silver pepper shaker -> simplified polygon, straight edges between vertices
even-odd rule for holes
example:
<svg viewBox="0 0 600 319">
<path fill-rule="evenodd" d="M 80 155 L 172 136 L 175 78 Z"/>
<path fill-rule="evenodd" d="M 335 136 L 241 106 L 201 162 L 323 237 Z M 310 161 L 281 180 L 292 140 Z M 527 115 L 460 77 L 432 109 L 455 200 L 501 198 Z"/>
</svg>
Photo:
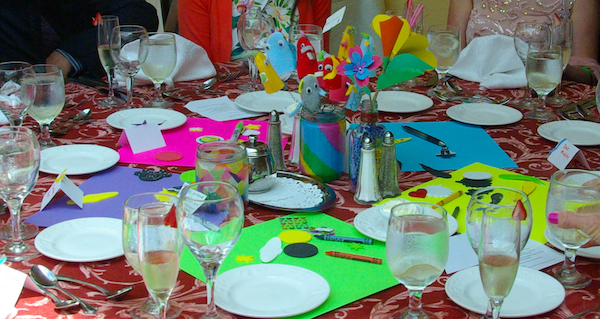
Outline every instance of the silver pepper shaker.
<svg viewBox="0 0 600 319">
<path fill-rule="evenodd" d="M 273 109 L 270 114 L 269 123 L 268 136 L 267 140 L 275 166 L 276 171 L 283 171 L 288 170 L 284 162 L 283 149 L 282 143 L 281 128 L 281 122 L 279 118 L 279 114 Z"/>
<path fill-rule="evenodd" d="M 375 145 L 367 135 L 363 139 L 363 144 L 361 149 L 361 153 L 356 190 L 354 197 L 355 203 L 366 205 L 378 202 L 383 199 L 382 198 L 379 190 L 375 151 Z"/>
<path fill-rule="evenodd" d="M 398 183 L 398 166 L 396 157 L 395 144 L 393 133 L 388 131 L 384 134 L 382 146 L 382 151 L 380 163 L 379 180 L 379 188 L 382 198 L 389 198 L 398 196 L 401 192 Z"/>
</svg>

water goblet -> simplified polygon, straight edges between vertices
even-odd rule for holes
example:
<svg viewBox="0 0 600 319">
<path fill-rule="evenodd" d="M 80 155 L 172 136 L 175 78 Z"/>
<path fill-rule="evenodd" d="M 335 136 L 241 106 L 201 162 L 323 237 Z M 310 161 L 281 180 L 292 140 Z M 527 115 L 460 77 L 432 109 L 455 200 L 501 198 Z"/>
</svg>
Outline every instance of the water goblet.
<svg viewBox="0 0 600 319">
<path fill-rule="evenodd" d="M 50 136 L 50 124 L 62 110 L 65 102 L 65 87 L 63 74 L 61 68 L 52 64 L 39 64 L 31 66 L 35 72 L 35 77 L 29 77 L 22 83 L 28 87 L 31 92 L 31 86 L 35 86 L 35 97 L 32 101 L 27 113 L 40 124 L 40 134 L 39 143 L 42 149 L 57 146 Z"/>
<path fill-rule="evenodd" d="M 179 270 L 180 259 L 183 247 L 176 223 L 176 202 L 158 201 L 144 205 L 139 208 L 137 229 L 138 243 L 138 254 L 142 276 L 147 289 L 157 305 L 158 319 L 168 319 L 168 308 L 167 303 L 175 286 Z"/>
<path fill-rule="evenodd" d="M 408 289 L 410 295 L 409 309 L 400 316 L 400 318 L 427 318 L 431 317 L 422 308 L 422 295 L 425 288 L 436 280 L 444 270 L 448 257 L 449 246 L 447 213 L 443 207 L 422 202 L 408 202 L 397 205 L 392 208 L 388 227 L 386 245 L 386 255 L 388 266 L 394 277 Z"/>
<path fill-rule="evenodd" d="M 569 19 L 562 21 L 556 23 L 554 19 L 551 29 L 552 34 L 551 39 L 551 43 L 560 46 L 562 52 L 563 72 L 567 66 L 571 55 L 573 44 L 573 29 L 572 20 Z M 565 105 L 571 103 L 562 93 L 561 83 L 559 83 L 553 95 L 547 98 L 548 103 L 556 105 Z"/>
<path fill-rule="evenodd" d="M 300 38 L 304 36 L 309 40 L 316 54 L 317 54 L 323 50 L 323 31 L 321 27 L 317 25 L 311 24 L 295 24 L 290 27 L 289 36 L 290 44 L 295 46 Z"/>
<path fill-rule="evenodd" d="M 133 93 L 134 77 L 138 73 L 148 54 L 147 46 L 140 43 L 148 41 L 148 33 L 144 27 L 135 25 L 121 25 L 112 29 L 110 40 L 110 52 L 117 69 L 126 80 L 127 90 L 127 100 L 125 104 L 125 108 L 132 108 L 133 104 L 132 97 Z"/>
<path fill-rule="evenodd" d="M 583 170 L 571 169 L 557 171 L 552 175 L 548 192 L 546 206 L 546 218 L 550 214 L 557 211 L 570 211 L 579 214 L 583 214 L 596 213 L 600 211 L 600 176 L 593 172 Z M 580 273 L 575 266 L 576 250 L 590 240 L 590 236 L 584 232 L 578 229 L 566 229 L 560 228 L 551 223 L 547 222 L 548 231 L 547 234 L 555 239 L 564 246 L 565 260 L 561 268 L 555 275 L 556 279 L 566 288 L 571 289 L 579 289 L 588 286 L 591 282 L 591 278 L 589 275 Z"/>
<path fill-rule="evenodd" d="M 454 26 L 448 25 L 434 25 L 429 28 L 427 36 L 429 43 L 428 50 L 434 54 L 437 60 L 436 70 L 438 75 L 438 83 L 435 87 L 428 90 L 427 94 L 434 97 L 445 98 L 456 95 L 447 85 L 444 79 L 448 70 L 457 62 L 460 52 L 460 29 Z"/>
<path fill-rule="evenodd" d="M 25 197 L 31 192 L 37 181 L 39 173 L 40 159 L 40 147 L 34 133 L 26 127 L 10 126 L 0 127 L 0 197 L 7 203 L 11 215 L 12 235 L 10 241 L 4 246 L 3 251 L 9 261 L 19 262 L 28 260 L 40 254 L 33 245 L 24 242 L 21 236 L 20 218 L 21 208 Z"/>
<path fill-rule="evenodd" d="M 150 78 L 154 85 L 155 93 L 152 99 L 143 103 L 143 107 L 168 108 L 172 107 L 174 103 L 163 99 L 161 88 L 164 80 L 170 76 L 174 70 L 177 61 L 176 38 L 173 33 L 160 33 L 154 32 L 149 34 L 149 40 L 141 43 L 147 45 L 148 56 L 142 66 L 142 71 Z"/>
<path fill-rule="evenodd" d="M 526 67 L 526 73 L 528 85 L 538 94 L 540 101 L 537 107 L 533 110 L 525 113 L 525 117 L 532 119 L 543 121 L 548 121 L 557 117 L 551 110 L 546 110 L 546 99 L 548 94 L 555 89 L 560 82 L 562 77 L 563 66 L 562 61 L 562 52 L 560 46 L 549 44 L 536 44 L 530 44 L 527 56 Z"/>
<path fill-rule="evenodd" d="M 113 28 L 119 25 L 119 17 L 111 15 L 102 15 L 97 28 L 98 33 L 97 36 L 97 47 L 100 61 L 107 75 L 108 85 L 108 97 L 97 102 L 98 105 L 102 107 L 111 108 L 122 106 L 125 102 L 114 95 L 114 77 L 115 63 L 110 52 L 110 38 Z"/>
<path fill-rule="evenodd" d="M 174 196 L 163 193 L 155 193 L 152 192 L 133 195 L 125 201 L 123 209 L 123 224 L 122 231 L 124 255 L 131 266 L 137 273 L 142 274 L 139 255 L 138 226 L 140 211 L 143 207 L 167 207 L 165 206 L 176 204 L 179 200 Z M 159 313 L 158 304 L 153 298 L 151 293 L 149 297 L 143 304 L 132 307 L 128 310 L 132 318 L 139 319 L 155 318 Z M 168 318 L 177 318 L 181 313 L 183 309 L 172 302 L 168 304 Z"/>
<path fill-rule="evenodd" d="M 188 185 L 181 191 L 177 214 L 177 221 L 181 235 L 186 245 L 199 262 L 206 278 L 207 296 L 206 314 L 200 318 L 211 319 L 222 318 L 217 314 L 214 296 L 214 282 L 221 264 L 239 239 L 244 222 L 244 203 L 236 188 L 229 183 L 215 182 L 199 182 Z"/>
<path fill-rule="evenodd" d="M 22 85 L 22 81 L 28 77 L 35 79 L 34 71 L 30 64 L 26 62 L 16 61 L 0 63 L 0 109 L 10 122 L 11 126 L 20 126 L 24 119 L 28 108 L 35 95 L 35 86 L 31 87 L 27 91 L 27 87 Z"/>
<path fill-rule="evenodd" d="M 245 51 L 264 51 L 266 44 L 266 39 L 275 28 L 272 16 L 264 14 L 258 6 L 253 6 L 242 15 L 239 17 L 237 24 L 237 33 L 240 45 Z M 251 82 L 239 86 L 238 88 L 246 92 L 250 92 L 258 90 L 258 70 L 254 59 L 254 55 L 250 52 L 246 52 L 247 56 L 249 69 L 251 77 Z"/>
</svg>

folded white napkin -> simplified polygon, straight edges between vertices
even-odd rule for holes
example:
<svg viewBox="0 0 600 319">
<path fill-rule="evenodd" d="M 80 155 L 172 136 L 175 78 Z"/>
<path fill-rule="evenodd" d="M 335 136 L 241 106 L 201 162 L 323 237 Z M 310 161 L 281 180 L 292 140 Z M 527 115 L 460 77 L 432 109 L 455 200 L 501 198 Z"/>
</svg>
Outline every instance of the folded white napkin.
<svg viewBox="0 0 600 319">
<path fill-rule="evenodd" d="M 216 75 L 216 70 L 209 58 L 205 49 L 189 40 L 176 34 L 177 63 L 174 70 L 170 77 L 166 79 L 164 83 L 171 87 L 173 82 L 188 81 L 192 80 L 205 79 Z M 134 84 L 137 85 L 146 85 L 153 83 L 144 73 L 142 69 L 136 74 Z M 116 78 L 120 86 L 125 86 L 125 78 L 116 70 Z M 131 48 L 137 50 L 137 46 Z"/>
<path fill-rule="evenodd" d="M 489 35 L 480 37 L 474 38 L 461 53 L 458 60 L 448 73 L 460 78 L 471 81 L 480 83 L 481 89 L 504 89 L 526 87 L 527 83 L 524 65 L 516 52 L 514 45 L 513 38 L 503 35 Z"/>
</svg>

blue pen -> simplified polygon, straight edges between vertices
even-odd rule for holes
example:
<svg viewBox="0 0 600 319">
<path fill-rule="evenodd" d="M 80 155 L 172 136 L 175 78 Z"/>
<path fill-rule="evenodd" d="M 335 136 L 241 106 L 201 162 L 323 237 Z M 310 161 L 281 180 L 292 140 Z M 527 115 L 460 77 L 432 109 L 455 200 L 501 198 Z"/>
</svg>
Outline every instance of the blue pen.
<svg viewBox="0 0 600 319">
<path fill-rule="evenodd" d="M 350 243 L 359 243 L 366 244 L 370 245 L 373 244 L 373 240 L 369 238 L 361 238 L 347 237 L 331 235 L 317 235 L 316 238 L 323 240 L 330 241 L 334 241 Z"/>
</svg>

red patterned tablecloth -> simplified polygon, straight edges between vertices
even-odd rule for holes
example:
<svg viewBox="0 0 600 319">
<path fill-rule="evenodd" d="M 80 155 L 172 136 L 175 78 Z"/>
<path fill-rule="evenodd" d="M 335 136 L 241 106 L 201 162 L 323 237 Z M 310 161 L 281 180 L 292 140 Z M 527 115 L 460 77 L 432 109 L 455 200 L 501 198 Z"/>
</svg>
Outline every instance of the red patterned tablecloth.
<svg viewBox="0 0 600 319">
<path fill-rule="evenodd" d="M 72 291 L 101 309 L 94 315 L 85 315 L 82 311 L 57 312 L 49 299 L 25 289 L 16 305 L 18 312 L 17 318 L 129 318 L 128 308 L 144 301 L 148 294 L 141 278 L 127 263 L 124 257 L 100 262 L 86 263 L 60 262 L 41 255 L 29 262 L 7 264 L 26 273 L 33 263 L 46 265 L 55 272 L 90 281 L 115 290 L 128 285 L 135 285 L 134 289 L 120 301 L 105 301 L 100 294 L 75 285 L 67 286 Z M 556 169 L 547 160 L 548 152 L 556 145 L 535 133 L 540 122 L 524 119 L 515 124 L 484 128 L 487 132 L 518 165 L 513 171 L 547 180 Z M 106 97 L 92 88 L 69 82 L 66 86 L 67 98 L 73 101 L 88 100 L 79 109 L 92 108 L 95 121 L 72 129 L 68 134 L 55 140 L 60 144 L 96 144 L 113 148 L 121 132 L 107 124 L 106 117 L 117 110 L 97 108 L 95 102 Z M 387 318 L 406 309 L 408 304 L 408 292 L 403 286 L 399 285 L 343 306 L 318 318 Z M 577 267 L 593 277 L 593 283 L 585 289 L 567 291 L 566 300 L 556 309 L 535 318 L 566 318 L 585 309 L 600 305 L 600 261 L 577 257 Z M 197 318 L 204 312 L 206 301 L 206 291 L 204 283 L 181 271 L 177 285 L 171 299 L 185 308 L 181 318 Z M 425 309 L 435 313 L 438 318 L 480 318 L 481 316 L 460 307 L 446 296 L 444 285 L 450 276 L 444 273 L 438 280 L 427 288 L 424 297 Z M 350 223 L 366 207 L 355 203 L 348 189 L 348 177 L 329 183 L 337 196 L 336 205 L 325 213 Z M 408 114 L 400 114 L 380 112 L 379 119 L 383 122 L 449 121 L 445 109 L 460 102 L 444 102 L 434 99 L 434 107 L 421 112 Z M 27 198 L 23 208 L 23 216 L 27 217 L 39 210 L 42 197 L 47 188 L 53 183 L 54 176 L 42 173 L 34 190 Z M 279 212 L 250 205 L 246 213 L 246 226 L 259 223 L 281 216 Z M 523 90 L 479 91 L 477 83 L 455 80 L 465 91 L 476 92 L 500 98 L 506 97 L 519 98 L 523 97 Z M 400 172 L 399 177 L 401 190 L 405 190 L 432 179 L 433 175 L 423 172 Z M 574 102 L 594 96 L 594 88 L 583 84 L 576 84 L 563 88 L 565 95 Z M 214 88 L 226 93 L 232 99 L 241 93 L 237 86 L 250 80 L 246 74 L 233 81 L 220 83 Z M 593 170 L 600 169 L 600 147 L 594 146 L 581 148 Z M 226 72 L 241 67 L 237 63 L 218 64 L 218 72 Z M 194 117 L 199 116 L 182 107 L 189 100 L 177 102 L 173 109 Z M 346 111 L 347 118 L 352 124 L 360 121 L 360 113 Z M 161 167 L 150 166 L 155 169 L 164 168 L 172 172 L 180 172 L 189 169 L 169 166 Z M 136 91 L 145 95 L 151 95 L 151 87 L 136 87 Z M 72 178 L 76 183 L 80 183 L 91 176 L 79 176 Z M 561 265 L 556 265 L 543 271 L 553 274 Z M 411 91 L 424 94 L 426 87 L 415 87 Z M 196 86 L 199 82 L 179 83 L 177 86 Z M 590 313 L 586 318 L 598 318 L 600 311 Z M 34 122 L 29 118 L 24 124 L 33 128 Z M 7 223 L 8 214 L 0 215 L 3 223 Z M 239 318 L 241 317 L 223 313 L 225 318 Z M 64 110 L 61 117 L 76 111 Z M 209 93 L 199 97 L 215 97 Z M 267 120 L 266 115 L 255 119 Z M 290 89 L 295 89 L 296 85 L 290 83 Z M 136 99 L 136 104 L 141 104 L 141 99 Z M 128 165 L 132 167 L 144 167 L 141 165 Z"/>
</svg>

